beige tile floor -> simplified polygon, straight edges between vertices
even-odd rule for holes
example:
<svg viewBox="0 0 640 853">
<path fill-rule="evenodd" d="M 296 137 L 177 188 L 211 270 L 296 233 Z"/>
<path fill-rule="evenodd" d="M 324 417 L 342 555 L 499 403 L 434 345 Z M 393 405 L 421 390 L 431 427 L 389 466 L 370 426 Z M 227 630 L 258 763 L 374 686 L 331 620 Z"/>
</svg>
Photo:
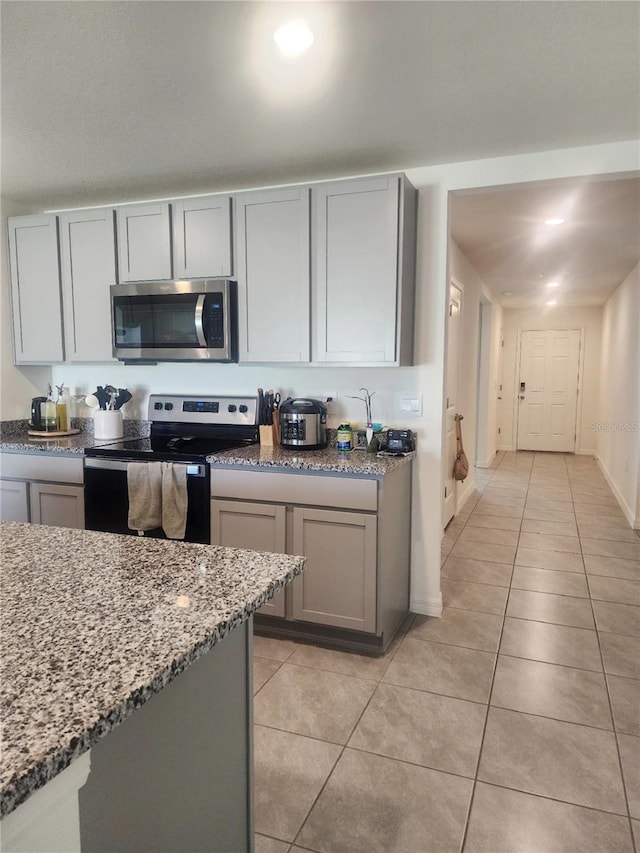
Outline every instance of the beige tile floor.
<svg viewBox="0 0 640 853">
<path fill-rule="evenodd" d="M 633 853 L 633 832 L 640 852 L 640 536 L 631 530 L 593 459 L 553 454 L 503 453 L 492 470 L 476 472 L 477 491 L 450 525 L 443 540 L 442 589 L 445 609 L 441 619 L 418 616 L 382 660 L 288 642 L 255 637 L 255 792 L 257 853 L 283 853 L 306 850 L 321 853 L 594 853 Z"/>
</svg>

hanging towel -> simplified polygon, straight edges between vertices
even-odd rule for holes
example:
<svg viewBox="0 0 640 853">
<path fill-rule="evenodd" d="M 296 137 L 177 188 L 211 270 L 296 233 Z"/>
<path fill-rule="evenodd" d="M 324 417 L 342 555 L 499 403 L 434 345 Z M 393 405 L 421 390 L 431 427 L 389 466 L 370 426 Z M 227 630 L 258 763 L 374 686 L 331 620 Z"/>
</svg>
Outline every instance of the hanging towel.
<svg viewBox="0 0 640 853">
<path fill-rule="evenodd" d="M 160 527 L 162 522 L 162 462 L 144 462 L 142 463 L 129 463 L 127 467 L 127 478 L 129 505 L 128 518 L 128 525 L 131 530 L 146 531 Z"/>
<path fill-rule="evenodd" d="M 170 539 L 184 539 L 186 527 L 188 498 L 187 493 L 187 466 L 183 464 L 175 465 L 170 462 L 162 462 L 162 512 L 162 526 L 166 536 Z"/>
</svg>

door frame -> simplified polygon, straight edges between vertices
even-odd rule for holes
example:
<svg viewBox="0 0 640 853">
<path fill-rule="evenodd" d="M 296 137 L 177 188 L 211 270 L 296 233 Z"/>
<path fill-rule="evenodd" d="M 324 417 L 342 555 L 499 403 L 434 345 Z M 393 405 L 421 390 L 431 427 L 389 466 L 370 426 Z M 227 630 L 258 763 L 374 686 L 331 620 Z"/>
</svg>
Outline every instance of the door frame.
<svg viewBox="0 0 640 853">
<path fill-rule="evenodd" d="M 574 428 L 575 437 L 572 452 L 580 455 L 583 392 L 584 378 L 584 354 L 585 326 L 579 326 L 567 328 L 556 328 L 552 326 L 542 329 L 537 327 L 533 328 L 522 327 L 518 326 L 517 331 L 515 362 L 513 394 L 512 429 L 514 451 L 518 451 L 518 404 L 520 369 L 521 361 L 522 333 L 532 331 L 544 332 L 549 331 L 578 331 L 580 336 L 579 341 L 578 366 L 578 391 L 576 401 L 576 412 Z"/>
<path fill-rule="evenodd" d="M 454 275 L 448 277 L 446 308 L 445 362 L 444 367 L 443 397 L 442 402 L 443 410 L 442 461 L 442 484 L 440 508 L 441 520 L 441 527 L 443 531 L 448 523 L 456 517 L 458 511 L 459 495 L 458 481 L 453 480 L 452 492 L 453 514 L 445 524 L 444 520 L 446 498 L 444 493 L 449 477 L 447 473 L 448 469 L 448 430 L 447 413 L 449 408 L 448 404 L 449 352 L 449 309 L 451 298 L 451 286 L 457 288 L 460 293 L 460 332 L 462 333 L 465 311 L 465 287 Z M 458 341 L 457 364 L 457 385 L 458 399 L 460 392 L 460 378 L 462 366 L 462 334 L 460 334 Z M 459 398 L 456 402 L 456 411 L 459 411 Z"/>
</svg>

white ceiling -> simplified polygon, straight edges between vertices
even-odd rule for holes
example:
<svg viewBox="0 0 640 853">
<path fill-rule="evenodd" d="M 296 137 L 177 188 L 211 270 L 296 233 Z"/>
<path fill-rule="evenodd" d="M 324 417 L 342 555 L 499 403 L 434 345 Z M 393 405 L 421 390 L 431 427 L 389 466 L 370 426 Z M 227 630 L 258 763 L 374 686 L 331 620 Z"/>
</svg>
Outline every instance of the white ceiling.
<svg viewBox="0 0 640 853">
<path fill-rule="evenodd" d="M 201 2 L 4 0 L 1 4 L 2 194 L 40 209 L 131 200 L 327 178 L 640 138 L 640 4 L 636 2 L 538 2 L 430 2 L 372 2 Z M 573 235 L 563 254 L 552 253 L 553 242 L 535 252 L 527 221 L 546 197 L 547 188 L 460 196 L 452 204 L 455 237 L 492 288 L 520 293 L 543 273 L 564 270 L 587 303 L 602 302 L 616 277 L 638 258 L 630 246 L 629 217 L 637 216 L 637 183 L 579 190 L 583 208 L 562 236 Z M 316 43 L 302 59 L 287 62 L 278 56 L 271 34 L 285 20 L 303 16 L 312 26 Z"/>
</svg>

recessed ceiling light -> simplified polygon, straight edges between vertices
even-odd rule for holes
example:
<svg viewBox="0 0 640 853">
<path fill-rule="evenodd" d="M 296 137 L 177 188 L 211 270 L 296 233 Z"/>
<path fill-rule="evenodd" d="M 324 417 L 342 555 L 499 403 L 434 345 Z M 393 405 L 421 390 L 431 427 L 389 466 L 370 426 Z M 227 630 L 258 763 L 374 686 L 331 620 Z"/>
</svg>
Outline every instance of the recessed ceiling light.
<svg viewBox="0 0 640 853">
<path fill-rule="evenodd" d="M 551 281 L 547 283 L 548 288 L 549 287 L 559 287 L 559 282 L 557 281 Z"/>
<path fill-rule="evenodd" d="M 503 295 L 507 296 L 511 296 L 512 295 L 512 291 L 505 291 L 504 290 Z"/>
<path fill-rule="evenodd" d="M 544 221 L 546 225 L 553 226 L 557 226 L 562 224 L 566 221 L 565 220 L 564 218 L 557 217 L 555 218 L 549 218 Z"/>
<path fill-rule="evenodd" d="M 546 302 L 547 305 L 552 306 L 557 304 L 556 301 L 557 300 L 551 300 Z"/>
<path fill-rule="evenodd" d="M 314 41 L 314 36 L 306 22 L 299 20 L 295 20 L 287 23 L 282 26 L 275 32 L 273 37 L 281 52 L 287 56 L 296 56 L 302 53 L 309 48 Z"/>
</svg>

